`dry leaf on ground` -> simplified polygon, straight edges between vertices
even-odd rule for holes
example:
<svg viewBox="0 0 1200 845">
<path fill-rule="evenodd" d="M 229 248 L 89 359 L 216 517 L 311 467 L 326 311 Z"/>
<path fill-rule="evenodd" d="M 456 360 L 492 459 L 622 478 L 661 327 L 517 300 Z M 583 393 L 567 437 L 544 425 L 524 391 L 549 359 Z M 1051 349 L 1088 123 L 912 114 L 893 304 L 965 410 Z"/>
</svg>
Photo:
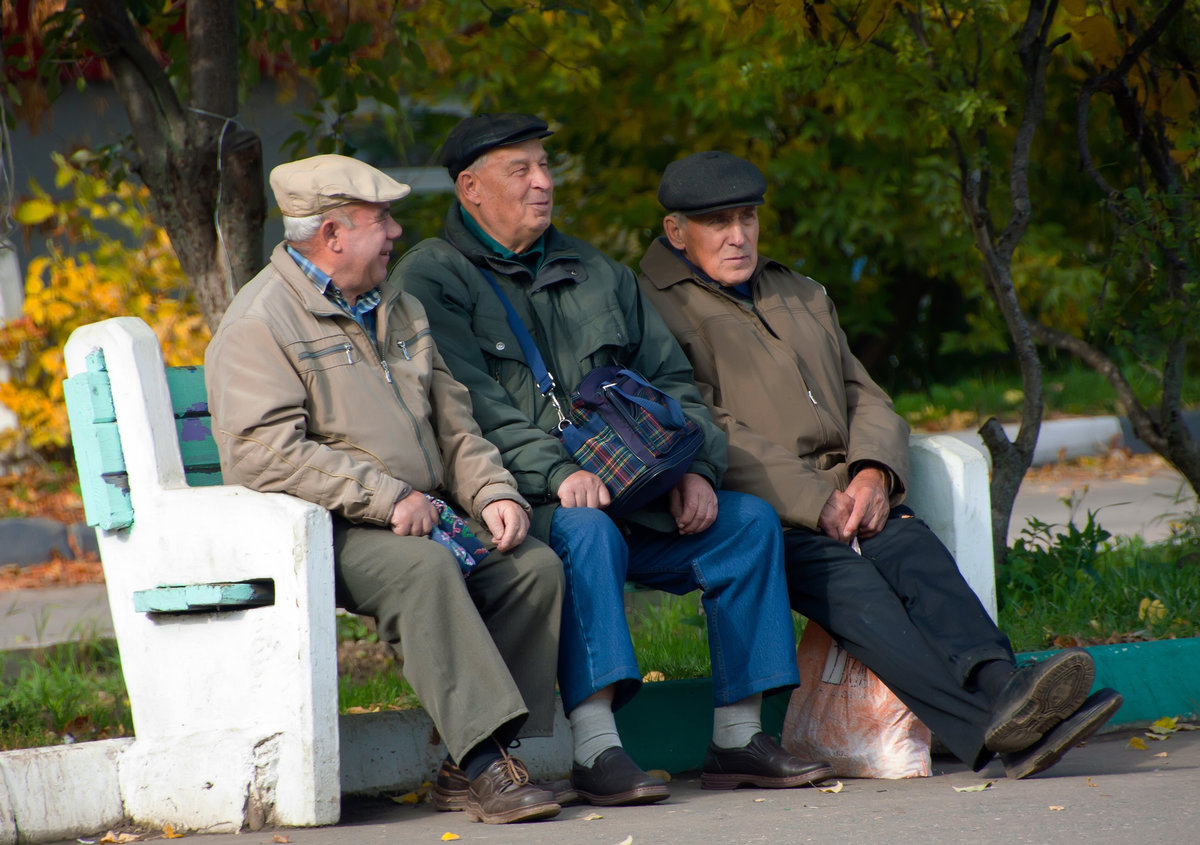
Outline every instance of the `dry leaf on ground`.
<svg viewBox="0 0 1200 845">
<path fill-rule="evenodd" d="M 835 784 L 827 786 L 819 786 L 818 788 L 819 792 L 835 794 L 839 793 L 843 790 L 844 786 L 841 781 L 837 781 Z"/>
<path fill-rule="evenodd" d="M 445 832 L 441 837 L 441 841 L 451 841 L 460 839 L 460 836 L 451 832 Z"/>
<path fill-rule="evenodd" d="M 990 788 L 993 784 L 993 782 L 989 781 L 981 784 L 963 787 L 954 786 L 953 789 L 957 792 L 979 792 Z"/>
<path fill-rule="evenodd" d="M 581 819 L 584 821 L 592 821 L 601 819 L 604 817 L 600 814 L 596 813 L 591 813 Z"/>
<path fill-rule="evenodd" d="M 1129 748 L 1140 750 L 1147 750 L 1147 744 L 1139 737 L 1135 736 L 1130 738 L 1128 745 Z"/>
<path fill-rule="evenodd" d="M 1064 811 L 1066 807 L 1059 805 L 1050 805 L 1048 809 L 1051 811 Z"/>
</svg>

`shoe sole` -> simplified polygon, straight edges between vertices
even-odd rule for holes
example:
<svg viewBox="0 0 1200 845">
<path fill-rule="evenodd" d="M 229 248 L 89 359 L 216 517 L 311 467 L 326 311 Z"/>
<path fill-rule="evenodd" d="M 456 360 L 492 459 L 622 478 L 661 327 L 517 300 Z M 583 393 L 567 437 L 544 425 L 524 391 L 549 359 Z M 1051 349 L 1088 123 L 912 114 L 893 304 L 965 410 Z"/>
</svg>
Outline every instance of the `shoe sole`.
<svg viewBox="0 0 1200 845">
<path fill-rule="evenodd" d="M 600 794 L 592 793 L 576 788 L 579 800 L 597 806 L 643 805 L 657 802 L 665 799 L 670 796 L 669 788 L 665 785 L 640 787 L 619 793 L 609 794 Z"/>
<path fill-rule="evenodd" d="M 519 807 L 500 813 L 486 814 L 479 806 L 469 802 L 464 809 L 468 820 L 472 822 L 481 822 L 489 824 L 503 824 L 532 821 L 550 818 L 558 815 L 562 809 L 560 805 L 552 802 Z"/>
<path fill-rule="evenodd" d="M 465 811 L 469 800 L 468 789 L 440 789 L 435 787 L 432 792 L 432 804 L 436 810 L 443 812 Z M 550 784 L 539 784 L 553 793 L 555 802 L 564 807 L 579 802 L 581 798 L 574 789 L 566 786 L 556 787 Z"/>
<path fill-rule="evenodd" d="M 703 789 L 720 790 L 730 790 L 745 786 L 761 788 L 792 788 L 812 785 L 835 776 L 835 770 L 831 767 L 825 766 L 802 774 L 784 777 L 777 777 L 739 774 L 701 773 L 701 785 Z"/>
<path fill-rule="evenodd" d="M 1010 766 L 1006 763 L 1006 776 L 1015 779 L 1027 778 L 1043 772 L 1061 760 L 1068 751 L 1088 739 L 1113 716 L 1123 703 L 1123 696 L 1108 689 L 1096 692 L 1095 696 L 1104 696 L 1101 700 L 1090 706 L 1085 702 L 1078 712 L 1045 735 L 1043 747 L 1032 753 L 1018 764 Z"/>
<path fill-rule="evenodd" d="M 1041 676 L 1019 707 L 999 719 L 1000 724 L 985 737 L 985 746 L 992 751 L 1002 753 L 1018 752 L 1036 743 L 1050 728 L 1066 719 L 1080 707 L 1088 695 L 1094 679 L 1094 665 L 1085 651 L 1068 651 L 1048 658 L 1055 664 Z"/>
</svg>

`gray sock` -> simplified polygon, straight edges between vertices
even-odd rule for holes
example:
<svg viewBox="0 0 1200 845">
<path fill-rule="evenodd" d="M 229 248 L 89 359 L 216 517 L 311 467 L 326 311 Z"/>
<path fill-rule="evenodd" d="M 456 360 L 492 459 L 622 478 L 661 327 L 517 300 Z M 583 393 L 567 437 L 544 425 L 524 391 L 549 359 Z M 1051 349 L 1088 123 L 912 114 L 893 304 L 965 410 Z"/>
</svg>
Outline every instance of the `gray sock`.
<svg viewBox="0 0 1200 845">
<path fill-rule="evenodd" d="M 739 748 L 747 745 L 756 733 L 761 732 L 761 708 L 762 696 L 760 692 L 732 704 L 715 708 L 714 715 L 713 743 L 720 748 Z"/>
<path fill-rule="evenodd" d="M 572 731 L 574 750 L 574 762 L 585 767 L 591 767 L 600 754 L 611 747 L 622 747 L 610 701 L 602 700 L 581 702 L 568 716 Z"/>
</svg>

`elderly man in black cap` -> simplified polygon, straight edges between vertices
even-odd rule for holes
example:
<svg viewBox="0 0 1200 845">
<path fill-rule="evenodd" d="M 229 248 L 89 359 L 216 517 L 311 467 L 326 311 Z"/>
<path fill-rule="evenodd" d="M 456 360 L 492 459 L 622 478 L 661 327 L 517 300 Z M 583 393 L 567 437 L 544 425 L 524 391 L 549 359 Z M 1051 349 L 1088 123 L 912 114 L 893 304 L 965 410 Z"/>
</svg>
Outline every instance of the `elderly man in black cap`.
<svg viewBox="0 0 1200 845">
<path fill-rule="evenodd" d="M 442 154 L 458 197 L 446 217 L 444 237 L 426 240 L 406 254 L 393 272 L 426 307 L 434 334 L 453 373 L 471 389 L 474 415 L 535 509 L 531 533 L 548 541 L 564 561 L 566 582 L 558 679 L 574 738 L 573 784 L 582 799 L 598 805 L 649 803 L 668 796 L 667 784 L 641 770 L 621 747 L 613 713 L 636 693 L 641 681 L 624 612 L 623 585 L 626 579 L 678 594 L 703 590 L 713 671 L 714 731 L 700 780 L 706 788 L 803 786 L 831 775 L 829 766 L 796 759 L 761 731 L 761 694 L 797 683 L 792 618 L 786 599 L 778 521 L 767 505 L 756 497 L 716 490 L 724 465 L 724 441 L 697 394 L 686 359 L 659 317 L 642 299 L 631 271 L 552 227 L 553 184 L 542 139 L 551 134 L 546 123 L 529 115 L 503 114 L 468 117 L 449 134 Z M 614 365 L 631 368 L 677 400 L 705 440 L 683 480 L 651 505 L 615 520 L 606 511 L 611 495 L 599 476 L 583 469 L 557 436 L 557 405 L 568 406 L 568 394 L 592 368 Z M 507 299 L 559 384 L 544 396 L 505 311 Z"/>
<path fill-rule="evenodd" d="M 284 219 L 285 241 L 276 247 L 268 266 L 237 293 L 206 352 L 206 385 L 225 480 L 263 491 L 285 492 L 326 507 L 333 513 L 334 578 L 339 606 L 375 618 L 380 639 L 399 648 L 404 671 L 449 749 L 456 781 L 443 797 L 476 821 L 503 823 L 548 818 L 561 810 L 554 793 L 531 783 L 523 765 L 506 750 L 515 736 L 549 736 L 553 726 L 556 653 L 563 581 L 560 561 L 546 545 L 528 537 L 528 504 L 473 420 L 469 395 L 444 366 L 419 303 L 385 281 L 393 241 L 402 233 L 389 207 L 410 189 L 358 160 L 329 154 L 278 166 L 269 178 Z"/>
<path fill-rule="evenodd" d="M 767 185 L 755 164 L 724 152 L 703 152 L 673 162 L 663 174 L 658 195 L 667 212 L 663 236 L 651 245 L 640 264 L 642 290 L 663 316 L 691 360 L 700 392 L 730 441 L 726 486 L 761 496 L 773 505 L 783 523 L 788 586 L 792 607 L 827 630 L 846 650 L 873 670 L 960 759 L 978 769 L 1000 752 L 1009 777 L 1022 778 L 1043 771 L 1106 722 L 1121 704 L 1121 696 L 1110 688 L 1088 695 L 1095 674 L 1091 658 L 1084 649 L 1066 649 L 1034 667 L 1017 669 L 1008 639 L 996 627 L 937 537 L 902 503 L 907 479 L 908 427 L 851 352 L 823 286 L 758 253 L 759 211 Z"/>
</svg>

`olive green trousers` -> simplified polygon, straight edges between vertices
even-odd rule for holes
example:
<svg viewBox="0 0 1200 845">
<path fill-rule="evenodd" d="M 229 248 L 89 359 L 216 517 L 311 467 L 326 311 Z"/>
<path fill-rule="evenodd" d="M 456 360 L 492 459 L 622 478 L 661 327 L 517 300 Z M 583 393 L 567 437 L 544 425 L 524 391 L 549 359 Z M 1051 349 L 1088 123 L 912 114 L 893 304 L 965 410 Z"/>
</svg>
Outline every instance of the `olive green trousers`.
<svg viewBox="0 0 1200 845">
<path fill-rule="evenodd" d="M 563 580 L 562 563 L 549 547 L 531 537 L 510 553 L 491 552 L 465 579 L 453 554 L 428 537 L 398 536 L 386 528 L 354 524 L 334 518 L 334 542 L 337 603 L 344 609 L 376 619 L 378 638 L 395 646 L 403 659 L 403 670 L 456 762 L 472 748 L 493 736 L 505 745 L 519 736 L 547 736 L 552 733 Z M 493 547 L 491 535 L 474 519 L 469 526 L 488 547 Z"/>
</svg>

